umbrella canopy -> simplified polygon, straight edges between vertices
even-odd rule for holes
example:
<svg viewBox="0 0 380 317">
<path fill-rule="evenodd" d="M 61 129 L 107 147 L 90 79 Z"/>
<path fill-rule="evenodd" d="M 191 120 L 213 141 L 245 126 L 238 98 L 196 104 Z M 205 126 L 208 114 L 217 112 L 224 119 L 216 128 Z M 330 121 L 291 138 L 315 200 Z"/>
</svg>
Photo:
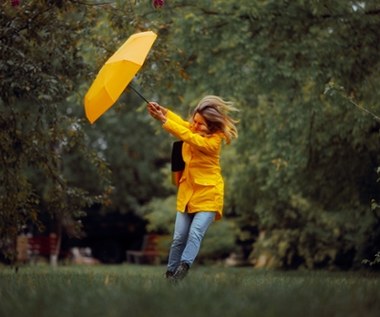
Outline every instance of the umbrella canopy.
<svg viewBox="0 0 380 317">
<path fill-rule="evenodd" d="M 129 37 L 127 41 L 110 57 L 101 69 L 85 96 L 84 102 L 86 115 L 89 121 L 93 123 L 116 102 L 119 97 L 129 83 L 134 77 L 143 64 L 157 36 L 154 32 L 149 31 L 145 32 L 137 33 Z"/>
</svg>

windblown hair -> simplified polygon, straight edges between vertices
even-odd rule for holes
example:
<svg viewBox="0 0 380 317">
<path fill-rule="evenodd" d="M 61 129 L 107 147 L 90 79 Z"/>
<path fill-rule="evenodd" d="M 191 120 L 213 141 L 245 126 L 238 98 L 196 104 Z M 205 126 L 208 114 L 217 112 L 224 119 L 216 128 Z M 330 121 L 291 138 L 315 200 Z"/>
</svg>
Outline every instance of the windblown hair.
<svg viewBox="0 0 380 317">
<path fill-rule="evenodd" d="M 193 119 L 195 115 L 198 112 L 205 120 L 210 133 L 222 132 L 225 138 L 226 143 L 229 144 L 233 138 L 238 138 L 238 132 L 236 126 L 237 120 L 234 120 L 230 115 L 231 112 L 238 111 L 238 109 L 234 107 L 232 102 L 226 101 L 221 98 L 217 96 L 210 95 L 204 97 L 198 104 L 194 110 L 192 116 Z"/>
</svg>

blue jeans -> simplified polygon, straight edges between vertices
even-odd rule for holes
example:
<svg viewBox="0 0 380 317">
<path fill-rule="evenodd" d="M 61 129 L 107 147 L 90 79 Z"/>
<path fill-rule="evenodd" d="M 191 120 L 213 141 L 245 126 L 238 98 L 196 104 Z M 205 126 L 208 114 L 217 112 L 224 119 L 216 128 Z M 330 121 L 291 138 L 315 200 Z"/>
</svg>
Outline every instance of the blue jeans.
<svg viewBox="0 0 380 317">
<path fill-rule="evenodd" d="M 195 259 L 198 253 L 204 236 L 208 228 L 215 218 L 215 212 L 203 211 L 205 212 L 187 213 L 177 212 L 173 239 L 169 253 L 168 270 L 174 272 L 181 262 L 184 262 L 191 266 Z"/>
</svg>

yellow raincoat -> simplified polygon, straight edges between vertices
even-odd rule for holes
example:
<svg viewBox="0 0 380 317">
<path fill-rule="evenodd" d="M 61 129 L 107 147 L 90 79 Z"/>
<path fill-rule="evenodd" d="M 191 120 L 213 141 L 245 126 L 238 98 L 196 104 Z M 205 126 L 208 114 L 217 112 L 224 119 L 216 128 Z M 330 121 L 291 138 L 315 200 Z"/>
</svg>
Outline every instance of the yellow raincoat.
<svg viewBox="0 0 380 317">
<path fill-rule="evenodd" d="M 182 149 L 182 155 L 185 162 L 185 168 L 182 176 L 179 182 L 177 197 L 177 210 L 182 212 L 186 211 L 190 213 L 202 211 L 216 211 L 215 221 L 221 219 L 223 212 L 224 190 L 224 182 L 221 174 L 220 161 L 220 154 L 223 138 L 223 134 L 217 133 L 211 135 L 205 136 L 192 132 L 190 128 L 190 123 L 184 120 L 174 113 L 169 110 L 166 115 L 167 119 L 163 125 L 164 129 L 176 137 L 184 141 Z"/>
</svg>

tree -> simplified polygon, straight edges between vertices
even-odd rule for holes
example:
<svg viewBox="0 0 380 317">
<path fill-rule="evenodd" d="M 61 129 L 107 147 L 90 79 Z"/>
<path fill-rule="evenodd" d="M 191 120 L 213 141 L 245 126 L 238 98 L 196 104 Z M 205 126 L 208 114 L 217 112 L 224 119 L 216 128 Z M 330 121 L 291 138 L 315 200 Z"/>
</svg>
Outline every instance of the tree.
<svg viewBox="0 0 380 317">
<path fill-rule="evenodd" d="M 98 173 L 107 176 L 107 166 L 87 146 L 85 136 L 79 120 L 68 116 L 65 110 L 65 98 L 73 92 L 78 81 L 82 80 L 86 67 L 76 45 L 89 22 L 84 17 L 90 12 L 86 10 L 75 10 L 77 6 L 74 1 L 63 2 L 59 1 L 30 1 L 14 7 L 8 2 L 1 3 L 1 31 L 0 35 L 1 45 L 0 124 L 1 128 L 0 141 L 1 154 L 0 165 L 0 248 L 14 262 L 16 254 L 13 246 L 17 235 L 29 225 L 42 227 L 41 219 L 47 212 L 54 220 L 54 229 L 60 237 L 63 229 L 70 234 L 78 234 L 80 227 L 78 220 L 86 206 L 99 199 L 101 192 L 90 193 L 80 186 L 74 186 L 66 176 L 63 157 L 72 151 L 98 167 Z"/>
<path fill-rule="evenodd" d="M 241 145 L 245 148 L 253 143 L 249 139 L 255 137 L 254 150 L 247 152 L 249 158 L 254 160 L 248 180 L 255 180 L 260 186 L 256 193 L 256 214 L 262 230 L 266 230 L 266 237 L 255 245 L 257 250 L 264 249 L 280 260 L 277 265 L 294 267 L 301 265 L 312 268 L 322 266 L 349 266 L 354 262 L 357 266 L 363 257 L 363 250 L 370 245 L 375 246 L 376 237 L 371 241 L 363 241 L 367 231 L 375 225 L 376 221 L 369 209 L 370 199 L 379 196 L 374 173 L 377 165 L 378 122 L 372 117 L 354 108 L 350 102 L 351 98 L 375 111 L 379 108 L 375 92 L 368 89 L 375 83 L 377 75 L 372 71 L 379 66 L 378 47 L 375 32 L 379 23 L 378 11 L 368 1 L 359 8 L 348 2 L 310 6 L 294 3 L 277 3 L 263 7 L 256 25 L 261 31 L 254 37 L 257 57 L 258 88 L 267 94 L 258 99 L 255 118 L 258 124 L 246 130 L 247 136 Z M 343 88 L 333 96 L 323 94 L 330 83 Z M 274 20 L 260 18 L 272 16 Z M 237 201 L 245 201 L 243 197 Z"/>
</svg>

